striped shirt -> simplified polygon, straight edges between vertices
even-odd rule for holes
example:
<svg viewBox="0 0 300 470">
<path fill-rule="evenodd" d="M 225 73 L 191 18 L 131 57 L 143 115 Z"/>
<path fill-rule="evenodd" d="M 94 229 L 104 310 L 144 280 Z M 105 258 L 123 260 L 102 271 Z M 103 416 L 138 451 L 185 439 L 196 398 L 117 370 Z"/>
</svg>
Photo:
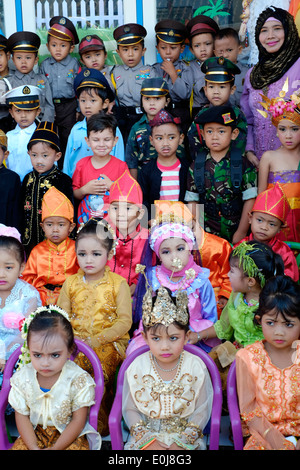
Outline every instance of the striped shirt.
<svg viewBox="0 0 300 470">
<path fill-rule="evenodd" d="M 157 162 L 157 167 L 162 173 L 160 192 L 160 200 L 178 201 L 179 199 L 180 188 L 179 181 L 179 173 L 181 166 L 180 160 L 178 158 L 174 165 L 170 166 L 163 166 Z"/>
</svg>

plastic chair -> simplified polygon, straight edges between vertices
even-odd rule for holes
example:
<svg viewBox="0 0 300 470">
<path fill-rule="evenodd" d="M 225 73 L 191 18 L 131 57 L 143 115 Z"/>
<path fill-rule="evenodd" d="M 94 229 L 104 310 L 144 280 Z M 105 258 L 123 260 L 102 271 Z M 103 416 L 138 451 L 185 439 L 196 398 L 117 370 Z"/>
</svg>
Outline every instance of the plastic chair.
<svg viewBox="0 0 300 470">
<path fill-rule="evenodd" d="M 243 436 L 241 422 L 239 406 L 237 393 L 236 378 L 236 362 L 234 361 L 231 366 L 228 372 L 227 381 L 227 401 L 232 431 L 234 448 L 236 450 L 243 450 Z"/>
<path fill-rule="evenodd" d="M 94 373 L 94 379 L 96 384 L 95 391 L 95 403 L 91 406 L 89 414 L 89 422 L 93 428 L 97 430 L 98 420 L 98 415 L 104 390 L 104 378 L 100 360 L 94 351 L 85 343 L 75 338 L 75 341 L 77 348 L 76 354 L 71 357 L 72 361 L 80 351 L 89 359 L 93 367 Z M 20 347 L 12 353 L 7 362 L 4 370 L 2 387 L 0 393 L 0 450 L 7 450 L 13 445 L 9 441 L 8 436 L 6 431 L 5 412 L 8 402 L 8 397 L 11 386 L 10 385 L 10 379 L 13 373 L 15 365 L 19 358 L 21 351 Z"/>
<path fill-rule="evenodd" d="M 207 367 L 211 378 L 214 393 L 211 418 L 209 423 L 210 429 L 210 433 L 209 450 L 219 450 L 219 443 L 220 427 L 222 407 L 222 387 L 220 375 L 216 365 L 209 355 L 198 347 L 196 346 L 187 344 L 184 349 L 201 358 Z M 109 417 L 109 427 L 111 440 L 112 450 L 123 450 L 124 448 L 121 423 L 122 419 L 122 396 L 124 376 L 126 370 L 136 357 L 149 350 L 149 346 L 144 346 L 134 351 L 125 359 L 120 368 L 118 376 L 116 393 L 112 408 Z"/>
</svg>

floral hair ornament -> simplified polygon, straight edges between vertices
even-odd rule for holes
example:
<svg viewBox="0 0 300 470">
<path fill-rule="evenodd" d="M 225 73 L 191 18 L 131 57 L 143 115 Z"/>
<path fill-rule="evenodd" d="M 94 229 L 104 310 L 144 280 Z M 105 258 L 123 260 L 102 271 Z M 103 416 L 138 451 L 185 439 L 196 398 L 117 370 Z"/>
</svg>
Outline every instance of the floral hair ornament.
<svg viewBox="0 0 300 470">
<path fill-rule="evenodd" d="M 19 357 L 19 361 L 18 368 L 19 369 L 24 365 L 31 362 L 30 354 L 27 342 L 27 338 L 30 325 L 34 318 L 38 315 L 43 312 L 55 312 L 60 314 L 64 317 L 70 322 L 67 312 L 56 305 L 49 305 L 40 307 L 30 314 L 26 319 L 21 321 L 19 328 L 21 332 L 21 336 L 24 340 L 23 346 L 21 348 L 21 353 Z"/>
<path fill-rule="evenodd" d="M 239 267 L 242 267 L 243 271 L 247 274 L 248 277 L 258 278 L 260 281 L 261 287 L 264 287 L 266 281 L 264 276 L 261 271 L 256 264 L 251 255 L 260 250 L 258 248 L 254 248 L 246 242 L 242 242 L 233 250 L 232 255 L 239 258 Z"/>
<path fill-rule="evenodd" d="M 97 225 L 96 228 L 96 234 L 98 238 L 102 238 L 102 236 L 105 230 L 106 230 L 106 235 L 112 238 L 113 242 L 112 247 L 112 251 L 115 256 L 116 252 L 116 248 L 118 244 L 118 241 L 115 232 L 111 226 L 105 221 L 102 219 L 95 218 L 91 218 L 85 223 L 81 223 L 79 226 L 77 230 L 77 236 L 83 228 L 87 225 L 92 223 L 93 222 Z"/>
<path fill-rule="evenodd" d="M 16 238 L 20 243 L 21 241 L 21 236 L 18 230 L 14 227 L 7 226 L 3 224 L 0 224 L 0 236 L 4 236 Z"/>
<path fill-rule="evenodd" d="M 286 100 L 284 99 L 286 94 L 288 90 L 288 77 L 284 84 L 282 89 L 279 93 L 278 97 L 271 99 L 266 96 L 261 94 L 263 102 L 259 102 L 265 110 L 265 111 L 257 109 L 257 110 L 263 117 L 267 118 L 270 113 L 273 125 L 277 127 L 280 121 L 284 119 L 287 119 L 300 126 L 300 99 L 299 90 L 290 96 L 290 99 Z"/>
</svg>

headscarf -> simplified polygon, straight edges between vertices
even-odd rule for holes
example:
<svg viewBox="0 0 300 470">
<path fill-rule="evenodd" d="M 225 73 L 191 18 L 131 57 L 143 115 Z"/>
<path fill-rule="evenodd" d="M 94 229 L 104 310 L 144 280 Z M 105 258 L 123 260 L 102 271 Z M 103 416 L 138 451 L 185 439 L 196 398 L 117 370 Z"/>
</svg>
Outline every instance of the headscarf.
<svg viewBox="0 0 300 470">
<path fill-rule="evenodd" d="M 261 89 L 279 80 L 290 68 L 300 56 L 300 41 L 299 34 L 292 15 L 285 10 L 272 6 L 263 11 L 260 15 L 257 20 L 255 31 L 255 39 L 259 52 L 259 58 L 258 63 L 254 66 L 250 75 L 250 80 L 251 84 L 254 89 Z M 259 40 L 259 36 L 262 28 L 267 19 L 271 17 L 275 18 L 282 23 L 285 35 L 284 43 L 278 51 L 270 54 L 261 44 Z"/>
</svg>

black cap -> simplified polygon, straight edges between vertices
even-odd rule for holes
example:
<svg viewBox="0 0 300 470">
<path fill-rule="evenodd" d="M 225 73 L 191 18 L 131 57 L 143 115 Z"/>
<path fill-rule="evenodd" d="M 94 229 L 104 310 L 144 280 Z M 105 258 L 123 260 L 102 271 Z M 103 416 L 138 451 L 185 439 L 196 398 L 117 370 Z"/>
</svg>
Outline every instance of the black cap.
<svg viewBox="0 0 300 470">
<path fill-rule="evenodd" d="M 190 38 L 198 34 L 205 33 L 212 33 L 210 34 L 215 35 L 219 32 L 219 27 L 217 23 L 211 18 L 205 15 L 199 15 L 197 16 L 196 16 L 190 20 L 186 27 L 188 35 L 189 39 Z"/>
<path fill-rule="evenodd" d="M 229 82 L 234 81 L 235 75 L 240 74 L 241 72 L 238 66 L 237 66 L 232 62 L 230 60 L 223 57 L 210 57 L 204 61 L 201 67 L 201 71 L 205 74 L 205 80 L 212 82 L 225 83 Z"/>
<path fill-rule="evenodd" d="M 146 29 L 142 26 L 138 24 L 134 23 L 128 23 L 120 26 L 114 30 L 113 35 L 114 39 L 116 40 L 118 45 L 134 45 L 139 43 L 146 37 L 147 33 Z"/>
<path fill-rule="evenodd" d="M 39 142 L 41 141 L 54 145 L 58 152 L 60 152 L 60 143 L 59 138 L 57 133 L 57 129 L 55 123 L 51 122 L 44 121 L 39 123 L 36 129 L 31 137 L 29 142 L 28 144 L 36 141 Z"/>
<path fill-rule="evenodd" d="M 187 36 L 187 32 L 186 28 L 183 23 L 173 20 L 163 20 L 156 24 L 155 29 L 157 39 L 163 42 L 173 44 L 182 44 L 185 40 Z"/>
<path fill-rule="evenodd" d="M 141 93 L 142 96 L 148 96 L 161 97 L 165 96 L 169 94 L 169 88 L 167 83 L 164 78 L 157 77 L 155 78 L 148 78 L 146 79 L 142 82 Z"/>
<path fill-rule="evenodd" d="M 234 110 L 231 106 L 210 106 L 204 111 L 198 114 L 195 119 L 195 123 L 202 125 L 210 123 L 218 123 L 228 127 L 236 128 L 237 123 L 236 116 Z"/>
<path fill-rule="evenodd" d="M 21 31 L 12 34 L 7 41 L 7 47 L 10 52 L 32 52 L 37 53 L 39 49 L 41 41 L 38 35 L 32 32 L 26 31 Z"/>
<path fill-rule="evenodd" d="M 48 30 L 48 34 L 58 39 L 73 43 L 74 44 L 79 44 L 79 39 L 74 24 L 67 18 L 63 16 L 54 16 L 49 23 L 50 29 Z"/>
</svg>

